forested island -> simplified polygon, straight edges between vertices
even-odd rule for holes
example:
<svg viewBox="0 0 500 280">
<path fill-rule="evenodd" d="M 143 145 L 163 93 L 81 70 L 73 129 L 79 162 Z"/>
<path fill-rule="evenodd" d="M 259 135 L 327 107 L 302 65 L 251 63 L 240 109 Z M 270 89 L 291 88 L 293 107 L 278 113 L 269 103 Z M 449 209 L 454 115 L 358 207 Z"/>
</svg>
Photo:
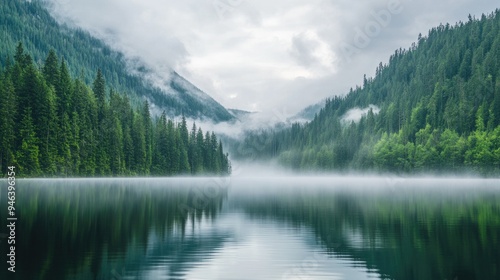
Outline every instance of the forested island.
<svg viewBox="0 0 500 280">
<path fill-rule="evenodd" d="M 148 101 L 134 109 L 126 95 L 121 95 L 111 88 L 107 89 L 103 75 L 99 69 L 91 87 L 85 84 L 82 77 L 73 78 L 69 73 L 67 65 L 63 59 L 59 59 L 53 49 L 49 52 L 43 65 L 37 65 L 19 42 L 12 60 L 7 56 L 4 68 L 0 72 L 0 169 L 4 174 L 8 166 L 16 166 L 21 177 L 53 177 L 120 176 L 142 176 L 149 175 L 160 176 L 205 174 L 218 175 L 228 175 L 231 171 L 230 163 L 220 141 L 213 132 L 204 132 L 194 123 L 189 131 L 184 116 L 179 123 L 168 119 L 165 112 L 158 117 L 151 116 Z"/>
</svg>

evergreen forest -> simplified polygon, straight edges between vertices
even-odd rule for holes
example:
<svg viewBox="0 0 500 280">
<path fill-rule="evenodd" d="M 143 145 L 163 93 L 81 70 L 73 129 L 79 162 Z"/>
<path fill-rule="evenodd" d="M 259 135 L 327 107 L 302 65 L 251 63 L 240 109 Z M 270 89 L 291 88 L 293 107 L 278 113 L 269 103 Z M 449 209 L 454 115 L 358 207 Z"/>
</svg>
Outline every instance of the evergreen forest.
<svg viewBox="0 0 500 280">
<path fill-rule="evenodd" d="M 87 85 L 82 76 L 74 78 L 70 75 L 65 60 L 59 58 L 54 50 L 49 51 L 44 63 L 40 65 L 34 62 L 30 54 L 25 51 L 22 43 L 18 43 L 13 59 L 7 57 L 5 65 L 0 71 L 0 170 L 5 174 L 8 166 L 15 166 L 21 177 L 53 177 L 120 176 L 142 176 L 146 175 L 161 176 L 202 174 L 225 175 L 231 173 L 231 168 L 228 155 L 224 153 L 221 142 L 214 133 L 204 132 L 194 124 L 189 130 L 184 116 L 179 123 L 167 118 L 165 112 L 158 117 L 150 115 L 150 106 L 146 100 L 141 106 L 133 106 L 127 96 L 107 87 L 101 71 L 97 69 L 97 74 L 91 86 Z"/>
</svg>

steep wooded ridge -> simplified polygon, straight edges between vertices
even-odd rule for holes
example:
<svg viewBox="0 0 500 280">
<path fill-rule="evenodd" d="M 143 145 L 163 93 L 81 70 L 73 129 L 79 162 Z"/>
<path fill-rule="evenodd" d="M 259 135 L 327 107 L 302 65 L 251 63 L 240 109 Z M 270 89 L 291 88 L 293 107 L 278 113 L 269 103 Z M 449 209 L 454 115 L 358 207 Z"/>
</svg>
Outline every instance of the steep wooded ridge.
<svg viewBox="0 0 500 280">
<path fill-rule="evenodd" d="M 377 66 L 375 78 L 365 78 L 362 86 L 351 90 L 348 94 L 342 97 L 337 96 L 327 100 L 325 105 L 312 121 L 306 124 L 294 124 L 290 129 L 252 132 L 234 153 L 242 157 L 277 157 L 282 164 L 302 169 L 345 170 L 350 169 L 401 172 L 459 172 L 466 169 L 485 174 L 499 174 L 500 165 L 500 10 L 494 12 L 477 19 L 469 16 L 468 23 L 460 22 L 454 25 L 441 25 L 429 31 L 427 36 L 419 35 L 418 40 L 408 49 L 398 49 L 390 58 L 388 64 Z M 361 119 L 350 119 L 346 117 L 354 108 L 366 109 Z M 371 109 L 376 105 L 381 111 Z"/>
<path fill-rule="evenodd" d="M 164 112 L 155 122 L 150 113 L 150 107 L 147 101 L 137 110 L 132 107 L 128 98 L 118 94 L 113 90 L 109 90 L 109 99 L 105 79 L 99 69 L 91 88 L 78 79 L 71 78 L 65 61 L 60 61 L 53 49 L 48 54 L 43 65 L 35 64 L 31 56 L 25 52 L 22 43 L 18 43 L 13 62 L 8 59 L 4 70 L 0 70 L 0 169 L 4 175 L 9 166 L 15 166 L 18 175 L 22 177 L 40 176 L 44 177 L 59 176 L 115 176 L 148 175 L 164 176 L 171 175 L 211 174 L 224 175 L 231 173 L 228 155 L 224 153 L 222 145 L 213 132 L 204 134 L 202 130 L 194 124 L 189 134 L 185 118 L 177 124 L 168 119 Z"/>
<path fill-rule="evenodd" d="M 22 42 L 26 50 L 33 58 L 37 64 L 41 64 L 48 52 L 52 49 L 66 62 L 69 72 L 74 77 L 79 76 L 86 84 L 90 84 L 96 75 L 97 69 L 101 69 L 103 75 L 110 87 L 121 93 L 127 94 L 133 105 L 139 106 L 146 99 L 157 108 L 155 112 L 160 113 L 164 110 L 171 117 L 183 114 L 187 117 L 209 119 L 216 122 L 233 120 L 234 118 L 225 108 L 205 93 L 190 83 L 175 72 L 171 73 L 170 78 L 161 89 L 152 85 L 145 77 L 151 71 L 144 67 L 133 69 L 134 74 L 128 70 L 126 59 L 123 54 L 111 49 L 101 41 L 93 37 L 87 32 L 58 24 L 45 8 L 47 4 L 41 0 L 26 1 L 22 0 L 5 0 L 0 2 L 0 66 L 5 66 L 7 56 L 12 55 L 18 42 Z"/>
</svg>

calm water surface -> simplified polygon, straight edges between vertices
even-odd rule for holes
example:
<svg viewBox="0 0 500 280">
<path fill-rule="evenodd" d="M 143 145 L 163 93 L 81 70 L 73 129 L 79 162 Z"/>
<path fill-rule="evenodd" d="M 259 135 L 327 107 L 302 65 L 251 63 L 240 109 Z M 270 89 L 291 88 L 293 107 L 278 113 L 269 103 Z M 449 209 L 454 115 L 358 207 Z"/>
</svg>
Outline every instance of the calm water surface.
<svg viewBox="0 0 500 280">
<path fill-rule="evenodd" d="M 0 235 L 2 269 L 0 279 L 294 279 L 500 279 L 500 181 L 475 179 L 405 179 L 401 178 L 295 177 L 267 178 L 130 179 L 46 180 L 17 180 L 16 208 L 18 219 L 16 229 L 16 274 L 7 272 L 6 254 L 8 246 L 4 235 Z M 1 206 L 1 219 L 6 225 L 6 181 L 0 181 L 2 185 Z"/>
</svg>

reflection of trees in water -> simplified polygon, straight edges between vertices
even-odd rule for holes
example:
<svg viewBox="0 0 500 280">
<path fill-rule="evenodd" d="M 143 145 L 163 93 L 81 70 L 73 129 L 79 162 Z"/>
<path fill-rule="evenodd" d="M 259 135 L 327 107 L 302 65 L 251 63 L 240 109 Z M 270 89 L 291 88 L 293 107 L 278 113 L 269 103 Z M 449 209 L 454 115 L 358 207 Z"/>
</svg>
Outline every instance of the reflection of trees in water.
<svg viewBox="0 0 500 280">
<path fill-rule="evenodd" d="M 142 251 L 138 252 L 129 249 L 120 261 L 114 263 L 108 259 L 109 266 L 118 268 L 122 267 L 121 276 L 136 277 L 132 279 L 149 279 L 145 274 L 156 271 L 162 279 L 185 279 L 184 274 L 191 269 L 193 265 L 211 259 L 218 249 L 223 247 L 224 244 L 229 237 L 228 233 L 218 232 L 207 232 L 202 234 L 181 236 L 179 235 L 169 236 L 165 239 L 150 243 L 150 249 L 146 252 Z M 113 269 L 101 269 L 100 274 L 98 278 L 108 279 Z M 161 265 L 160 272 L 157 268 Z"/>
<path fill-rule="evenodd" d="M 213 184 L 207 187 L 206 180 L 147 180 L 147 187 L 143 181 L 136 179 L 110 180 L 28 181 L 18 181 L 17 203 L 19 219 L 18 236 L 18 271 L 16 275 L 20 279 L 64 279 L 69 274 L 85 278 L 112 279 L 112 267 L 106 267 L 112 262 L 125 264 L 125 260 L 120 260 L 120 256 L 138 260 L 144 257 L 146 253 L 152 257 L 159 254 L 176 254 L 176 250 L 170 253 L 168 245 L 161 252 L 148 251 L 143 247 L 135 248 L 136 244 L 148 244 L 153 234 L 160 245 L 171 236 L 183 238 L 188 221 L 193 221 L 192 226 L 203 219 L 214 219 L 220 210 L 226 195 L 226 190 Z M 196 250 L 210 251 L 206 246 L 218 246 L 222 237 L 214 236 L 208 244 L 196 243 L 196 237 L 188 237 L 182 242 L 184 252 L 178 256 L 179 260 L 197 256 Z M 142 265 L 140 261 L 132 261 L 131 265 Z M 113 261 L 107 263 L 106 257 Z M 193 204 L 193 199 L 200 200 Z"/>
<path fill-rule="evenodd" d="M 360 261 L 370 270 L 379 272 L 386 279 L 500 279 L 500 253 L 500 195 L 492 192 L 488 193 L 464 194 L 459 193 L 442 195 L 437 192 L 390 192 L 377 194 L 373 192 L 307 192 L 290 190 L 267 196 L 240 196 L 229 203 L 243 209 L 248 216 L 259 219 L 267 218 L 296 226 L 307 226 L 312 228 L 321 244 L 329 255 L 339 258 L 352 260 L 353 266 L 358 266 Z"/>
</svg>

